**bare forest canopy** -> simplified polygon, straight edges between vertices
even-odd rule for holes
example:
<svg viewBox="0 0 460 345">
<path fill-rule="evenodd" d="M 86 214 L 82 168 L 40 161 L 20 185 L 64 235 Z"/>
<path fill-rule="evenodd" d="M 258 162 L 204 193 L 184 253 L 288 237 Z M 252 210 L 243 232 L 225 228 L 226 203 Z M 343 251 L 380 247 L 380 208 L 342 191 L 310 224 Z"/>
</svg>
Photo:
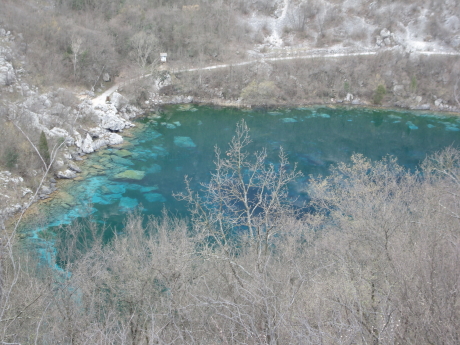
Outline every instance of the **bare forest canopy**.
<svg viewBox="0 0 460 345">
<path fill-rule="evenodd" d="M 329 177 L 311 178 L 308 187 L 312 200 L 309 213 L 300 216 L 286 197 L 285 185 L 299 174 L 286 168 L 286 157 L 281 153 L 279 168 L 264 164 L 264 151 L 254 155 L 245 151 L 250 140 L 246 127 L 241 123 L 228 151 L 216 157 L 216 166 L 202 196 L 191 190 L 182 196 L 189 204 L 192 215 L 190 223 L 167 216 L 144 223 L 140 213 L 132 214 L 127 220 L 122 232 L 108 244 L 103 244 L 100 229 L 89 217 L 86 223 L 68 225 L 57 239 L 52 232 L 60 257 L 61 270 L 56 270 L 8 242 L 2 241 L 0 293 L 0 340 L 6 344 L 197 344 L 415 344 L 458 345 L 460 318 L 458 286 L 460 280 L 459 251 L 459 207 L 460 151 L 449 148 L 426 159 L 417 173 L 408 172 L 391 157 L 374 163 L 360 155 L 353 156 L 352 163 L 335 165 Z M 259 192 L 248 198 L 254 188 Z"/>
<path fill-rule="evenodd" d="M 204 59 L 218 61 L 230 53 L 233 44 L 240 46 L 248 42 L 243 24 L 235 18 L 235 11 L 225 3 L 213 2 L 201 2 L 195 7 L 184 1 L 106 1 L 70 0 L 32 2 L 27 1 L 13 1 L 5 0 L 0 5 L 0 23 L 9 29 L 24 35 L 23 53 L 27 54 L 36 72 L 42 73 L 48 85 L 57 82 L 72 81 L 88 84 L 94 83 L 94 77 L 104 71 L 116 76 L 123 66 L 137 63 L 136 49 L 140 40 L 151 45 L 155 53 L 147 56 L 149 64 L 159 57 L 159 52 L 167 52 L 173 60 L 186 62 L 192 60 Z M 74 69 L 72 58 L 78 54 L 78 66 Z"/>
<path fill-rule="evenodd" d="M 0 24 L 8 30 L 22 34 L 21 53 L 28 56 L 28 60 L 33 67 L 33 72 L 40 76 L 41 82 L 48 85 L 73 82 L 91 86 L 96 78 L 104 71 L 114 76 L 130 66 L 144 67 L 158 61 L 160 52 L 167 52 L 171 62 L 190 63 L 213 63 L 244 58 L 246 50 L 265 43 L 268 37 L 280 35 L 283 45 L 293 47 L 305 45 L 310 48 L 330 46 L 338 43 L 346 46 L 375 47 L 377 37 L 383 28 L 408 39 L 454 48 L 459 46 L 460 14 L 459 3 L 454 0 L 402 0 L 396 1 L 332 0 L 328 1 L 310 0 L 293 0 L 289 1 L 271 0 L 154 0 L 43 0 L 37 1 L 15 0 L 3 0 L 0 6 Z M 272 23 L 276 18 L 277 24 Z"/>
</svg>

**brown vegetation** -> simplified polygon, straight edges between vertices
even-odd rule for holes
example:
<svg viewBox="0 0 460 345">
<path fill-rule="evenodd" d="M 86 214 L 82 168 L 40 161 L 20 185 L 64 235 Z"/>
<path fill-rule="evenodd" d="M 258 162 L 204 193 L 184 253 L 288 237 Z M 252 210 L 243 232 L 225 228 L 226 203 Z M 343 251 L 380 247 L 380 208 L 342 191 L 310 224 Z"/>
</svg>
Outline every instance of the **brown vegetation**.
<svg viewBox="0 0 460 345">
<path fill-rule="evenodd" d="M 424 104 L 432 104 L 436 99 L 442 98 L 446 104 L 456 105 L 457 81 L 460 77 L 460 68 L 456 56 L 416 56 L 386 51 L 373 56 L 356 56 L 333 58 L 294 59 L 285 61 L 259 62 L 250 65 L 234 66 L 219 70 L 177 73 L 172 86 L 168 86 L 168 94 L 193 95 L 197 100 L 204 99 L 240 100 L 247 105 L 306 104 L 304 103 L 317 104 L 341 101 L 345 99 L 348 93 L 368 104 L 374 103 L 374 95 L 380 84 L 387 90 L 385 97 L 379 103 L 389 106 L 409 107 Z M 402 86 L 401 92 L 394 92 L 395 85 Z M 420 104 L 414 100 L 419 95 L 422 99 Z"/>
<path fill-rule="evenodd" d="M 163 219 L 151 219 L 145 227 L 139 214 L 133 214 L 127 219 L 123 234 L 116 236 L 107 244 L 103 244 L 94 223 L 68 226 L 62 233 L 64 241 L 58 248 L 62 271 L 52 270 L 46 263 L 36 264 L 19 248 L 3 239 L 1 262 L 1 297 L 0 338 L 3 343 L 130 344 L 292 344 L 458 344 L 460 317 L 458 287 L 460 277 L 458 241 L 460 154 L 457 150 L 448 149 L 427 159 L 416 173 L 408 172 L 391 157 L 374 163 L 359 155 L 354 156 L 351 164 L 340 164 L 332 169 L 330 176 L 311 179 L 308 188 L 312 201 L 308 213 L 295 210 L 284 193 L 286 185 L 297 173 L 287 169 L 285 157 L 277 167 L 264 164 L 264 151 L 252 156 L 245 150 L 250 141 L 246 127 L 242 123 L 227 152 L 217 153 L 215 170 L 201 197 L 191 191 L 183 197 L 190 202 L 192 217 L 191 224 L 164 215 Z"/>
<path fill-rule="evenodd" d="M 134 63 L 143 69 L 158 60 L 160 52 L 169 52 L 169 61 L 178 61 L 185 63 L 192 61 L 221 61 L 230 56 L 232 42 L 238 42 L 240 47 L 245 41 L 244 29 L 236 22 L 230 4 L 204 4 L 200 6 L 194 4 L 187 6 L 186 0 L 168 1 L 101 1 L 67 0 L 57 1 L 52 5 L 46 0 L 36 4 L 26 0 L 17 1 L 5 0 L 0 5 L 0 25 L 23 37 L 20 43 L 20 53 L 25 55 L 35 75 L 40 76 L 40 84 L 44 85 L 69 84 L 73 83 L 91 87 L 99 82 L 102 74 L 106 72 L 113 76 L 117 75 L 123 67 Z M 182 9 L 182 4 L 185 8 L 192 7 L 193 11 Z"/>
</svg>

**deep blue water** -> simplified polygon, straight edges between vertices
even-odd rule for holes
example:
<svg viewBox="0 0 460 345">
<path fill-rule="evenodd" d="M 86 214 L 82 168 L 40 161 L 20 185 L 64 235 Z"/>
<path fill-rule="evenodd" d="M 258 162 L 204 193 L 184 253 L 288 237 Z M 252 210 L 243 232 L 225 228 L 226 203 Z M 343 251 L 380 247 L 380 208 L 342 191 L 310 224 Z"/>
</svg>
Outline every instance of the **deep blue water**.
<svg viewBox="0 0 460 345">
<path fill-rule="evenodd" d="M 327 174 L 331 164 L 348 161 L 353 153 L 360 153 L 369 158 L 377 160 L 388 154 L 396 156 L 401 164 L 413 170 L 428 155 L 449 145 L 458 147 L 460 142 L 460 118 L 426 113 L 402 112 L 386 110 L 331 108 L 325 107 L 251 111 L 238 109 L 189 106 L 166 106 L 159 114 L 153 114 L 138 121 L 138 128 L 130 132 L 123 147 L 109 148 L 88 156 L 82 165 L 84 180 L 63 182 L 60 186 L 61 194 L 40 207 L 40 224 L 28 222 L 22 230 L 38 243 L 50 234 L 49 229 L 56 231 L 58 226 L 91 216 L 94 221 L 107 226 L 113 230 L 121 230 L 127 213 L 136 209 L 147 215 L 160 215 L 163 209 L 180 216 L 187 216 L 185 205 L 174 198 L 173 193 L 184 191 L 184 175 L 192 178 L 192 186 L 198 191 L 200 182 L 208 182 L 213 165 L 215 145 L 225 152 L 234 133 L 237 122 L 243 119 L 247 122 L 253 142 L 250 147 L 251 151 L 267 148 L 269 161 L 276 164 L 280 146 L 284 149 L 292 163 L 296 162 L 305 177 L 292 186 L 290 193 L 302 202 L 308 197 L 302 194 L 308 175 Z M 138 179 L 123 179 L 123 173 L 127 170 L 135 170 Z"/>
</svg>

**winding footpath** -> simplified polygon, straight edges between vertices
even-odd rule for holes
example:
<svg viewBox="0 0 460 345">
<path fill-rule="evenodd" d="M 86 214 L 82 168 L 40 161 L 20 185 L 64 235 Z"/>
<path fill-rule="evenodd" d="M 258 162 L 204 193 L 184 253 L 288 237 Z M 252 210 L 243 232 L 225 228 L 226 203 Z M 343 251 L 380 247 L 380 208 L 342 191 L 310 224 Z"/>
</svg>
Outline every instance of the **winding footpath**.
<svg viewBox="0 0 460 345">
<path fill-rule="evenodd" d="M 214 65 L 203 67 L 179 69 L 172 69 L 168 71 L 171 73 L 180 73 L 189 72 L 210 70 L 241 66 L 258 63 L 289 60 L 302 59 L 309 59 L 322 58 L 326 59 L 331 58 L 335 58 L 361 56 L 372 56 L 383 50 L 381 49 L 369 50 L 358 52 L 347 52 L 331 49 L 333 50 L 314 50 L 310 51 L 306 54 L 299 53 L 299 51 L 293 50 L 284 50 L 283 53 L 288 56 L 267 57 L 263 56 L 249 60 L 236 63 Z M 104 105 L 108 96 L 109 97 L 120 88 L 144 78 L 150 77 L 153 74 L 147 74 L 142 76 L 130 79 L 126 81 L 114 84 L 114 85 L 92 100 L 93 106 Z M 427 51 L 412 51 L 411 54 L 424 55 L 431 56 L 435 55 L 444 56 L 460 56 L 460 52 Z"/>
</svg>

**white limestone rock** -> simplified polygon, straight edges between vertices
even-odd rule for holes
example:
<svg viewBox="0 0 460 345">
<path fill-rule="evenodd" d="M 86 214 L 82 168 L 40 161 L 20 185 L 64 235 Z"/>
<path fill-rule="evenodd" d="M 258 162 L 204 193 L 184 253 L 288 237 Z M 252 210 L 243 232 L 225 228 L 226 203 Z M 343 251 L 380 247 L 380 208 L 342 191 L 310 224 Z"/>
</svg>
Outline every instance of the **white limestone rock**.
<svg viewBox="0 0 460 345">
<path fill-rule="evenodd" d="M 11 64 L 5 61 L 2 64 L 2 60 L 0 58 L 0 86 L 8 86 L 16 82 L 16 76 L 14 72 L 14 70 Z"/>
<path fill-rule="evenodd" d="M 126 128 L 131 127 L 131 123 L 125 120 L 118 115 L 116 107 L 112 104 L 108 104 L 106 105 L 99 105 L 95 107 L 93 111 L 94 115 L 96 115 L 100 122 L 100 127 L 112 131 L 120 131 Z"/>
<path fill-rule="evenodd" d="M 108 146 L 117 145 L 123 143 L 123 139 L 121 135 L 114 133 L 106 133 L 103 135 L 98 139 L 93 142 L 93 150 L 97 150 L 103 147 Z"/>
<path fill-rule="evenodd" d="M 111 104 L 118 110 L 119 110 L 128 104 L 128 100 L 122 95 L 117 92 L 114 92 L 110 97 Z"/>
<path fill-rule="evenodd" d="M 56 159 L 54 162 L 54 166 L 56 169 L 60 169 L 61 168 L 65 165 L 64 161 L 61 159 Z"/>
<path fill-rule="evenodd" d="M 123 143 L 123 138 L 121 135 L 114 133 L 108 133 L 103 136 L 103 137 L 107 142 L 108 145 L 118 145 L 122 143 Z"/>
<path fill-rule="evenodd" d="M 68 164 L 68 168 L 73 171 L 77 173 L 81 173 L 82 171 L 79 166 L 72 162 L 69 162 Z"/>
<path fill-rule="evenodd" d="M 83 140 L 79 132 L 75 130 L 74 130 L 73 134 L 75 139 L 74 138 L 75 142 L 75 146 L 79 147 L 77 148 L 81 148 L 81 147 Z"/>
<path fill-rule="evenodd" d="M 69 133 L 65 130 L 61 128 L 57 127 L 54 127 L 50 130 L 49 130 L 47 134 L 51 137 L 56 137 L 65 138 L 70 137 Z"/>
<path fill-rule="evenodd" d="M 62 170 L 57 172 L 56 175 L 57 178 L 62 179 L 72 179 L 78 176 L 76 174 L 73 170 L 67 169 L 63 171 Z"/>
<path fill-rule="evenodd" d="M 384 39 L 389 37 L 391 36 L 391 32 L 386 28 L 383 28 L 380 32 L 380 36 Z"/>
<path fill-rule="evenodd" d="M 43 185 L 40 190 L 40 193 L 43 194 L 51 194 L 52 192 L 51 188 L 45 185 Z"/>
<path fill-rule="evenodd" d="M 83 141 L 80 148 L 82 152 L 87 154 L 90 153 L 94 152 L 93 143 L 92 137 L 91 137 L 88 133 L 86 137 Z"/>
<path fill-rule="evenodd" d="M 107 130 L 103 128 L 99 127 L 93 127 L 88 130 L 88 133 L 94 138 L 100 138 L 103 134 L 107 133 Z"/>
<path fill-rule="evenodd" d="M 117 116 L 109 115 L 111 114 L 107 114 L 101 118 L 101 126 L 106 129 L 113 131 L 120 131 L 127 127 L 126 122 L 127 121 Z"/>
</svg>

